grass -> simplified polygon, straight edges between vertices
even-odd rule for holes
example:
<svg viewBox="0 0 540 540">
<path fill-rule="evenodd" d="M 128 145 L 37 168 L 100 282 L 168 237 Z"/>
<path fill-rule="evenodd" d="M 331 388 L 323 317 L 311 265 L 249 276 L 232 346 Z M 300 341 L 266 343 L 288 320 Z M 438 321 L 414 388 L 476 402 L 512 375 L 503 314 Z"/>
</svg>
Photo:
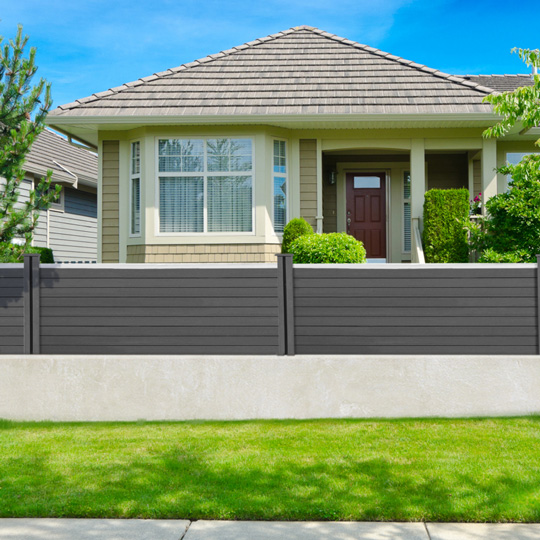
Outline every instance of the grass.
<svg viewBox="0 0 540 540">
<path fill-rule="evenodd" d="M 30 423 L 0 422 L 0 517 L 85 517 L 280 520 L 364 520 L 500 522 L 540 522 L 540 417 L 498 419 L 346 420 L 158 423 Z"/>
</svg>

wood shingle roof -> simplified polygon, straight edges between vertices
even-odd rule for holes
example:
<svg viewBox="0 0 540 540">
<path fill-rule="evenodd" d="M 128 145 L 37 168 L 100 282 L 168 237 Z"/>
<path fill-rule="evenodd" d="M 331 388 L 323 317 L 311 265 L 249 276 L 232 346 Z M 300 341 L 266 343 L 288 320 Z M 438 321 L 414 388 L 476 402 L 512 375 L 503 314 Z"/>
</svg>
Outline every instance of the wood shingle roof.
<svg viewBox="0 0 540 540">
<path fill-rule="evenodd" d="M 311 27 L 302 26 L 293 28 L 121 86 L 60 106 L 49 114 L 53 117 L 77 117 L 198 116 L 345 114 L 438 114 L 491 113 L 491 106 L 482 102 L 483 98 L 494 90 L 475 81 L 447 74 Z"/>
</svg>

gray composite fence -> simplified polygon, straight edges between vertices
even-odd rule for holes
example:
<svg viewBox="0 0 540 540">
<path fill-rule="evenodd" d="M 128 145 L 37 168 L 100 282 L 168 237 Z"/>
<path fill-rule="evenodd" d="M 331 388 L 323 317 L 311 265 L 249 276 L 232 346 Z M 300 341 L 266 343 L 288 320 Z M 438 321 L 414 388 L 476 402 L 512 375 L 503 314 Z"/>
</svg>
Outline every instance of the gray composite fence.
<svg viewBox="0 0 540 540">
<path fill-rule="evenodd" d="M 0 265 L 0 354 L 289 354 L 540 354 L 538 264 L 506 265 L 293 265 L 291 255 L 279 255 L 277 265 L 40 265 L 38 255 L 26 255 L 24 265 Z"/>
</svg>

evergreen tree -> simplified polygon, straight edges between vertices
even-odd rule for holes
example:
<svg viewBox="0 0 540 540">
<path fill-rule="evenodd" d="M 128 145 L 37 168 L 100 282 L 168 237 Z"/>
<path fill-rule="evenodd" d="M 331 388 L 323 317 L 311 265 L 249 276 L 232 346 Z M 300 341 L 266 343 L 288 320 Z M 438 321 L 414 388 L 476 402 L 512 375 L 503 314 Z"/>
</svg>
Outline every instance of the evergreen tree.
<svg viewBox="0 0 540 540">
<path fill-rule="evenodd" d="M 23 55 L 29 36 L 24 36 L 20 24 L 15 39 L 3 44 L 3 39 L 0 35 L 0 177 L 4 178 L 0 185 L 0 243 L 8 244 L 15 238 L 24 239 L 25 249 L 31 244 L 33 231 L 37 224 L 40 211 L 49 208 L 51 203 L 57 199 L 61 186 L 51 189 L 52 171 L 48 171 L 46 177 L 41 180 L 35 190 L 30 191 L 29 200 L 18 204 L 21 183 L 24 178 L 24 162 L 34 140 L 45 127 L 44 120 L 52 104 L 50 93 L 50 85 L 43 78 L 33 87 L 32 80 L 37 70 L 35 63 L 36 49 L 32 47 L 27 57 Z"/>
</svg>

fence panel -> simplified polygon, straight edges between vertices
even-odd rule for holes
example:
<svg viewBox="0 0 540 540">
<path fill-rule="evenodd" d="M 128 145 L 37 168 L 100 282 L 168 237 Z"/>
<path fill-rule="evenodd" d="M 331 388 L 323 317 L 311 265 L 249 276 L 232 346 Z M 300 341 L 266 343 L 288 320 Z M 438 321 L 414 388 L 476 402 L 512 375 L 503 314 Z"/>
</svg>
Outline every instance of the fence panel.
<svg viewBox="0 0 540 540">
<path fill-rule="evenodd" d="M 23 264 L 0 264 L 0 354 L 24 354 L 24 295 Z"/>
<path fill-rule="evenodd" d="M 406 266 L 321 267 L 297 265 L 294 269 L 294 289 L 296 352 L 302 354 L 538 354 L 537 279 L 536 265 L 506 266 L 475 265 L 454 267 Z"/>
<path fill-rule="evenodd" d="M 106 267 L 50 267 L 43 265 L 41 271 L 41 352 L 71 354 L 276 354 L 278 345 L 277 282 L 275 268 L 242 267 L 237 269 L 204 267 L 194 268 L 148 266 L 110 268 Z"/>
</svg>

